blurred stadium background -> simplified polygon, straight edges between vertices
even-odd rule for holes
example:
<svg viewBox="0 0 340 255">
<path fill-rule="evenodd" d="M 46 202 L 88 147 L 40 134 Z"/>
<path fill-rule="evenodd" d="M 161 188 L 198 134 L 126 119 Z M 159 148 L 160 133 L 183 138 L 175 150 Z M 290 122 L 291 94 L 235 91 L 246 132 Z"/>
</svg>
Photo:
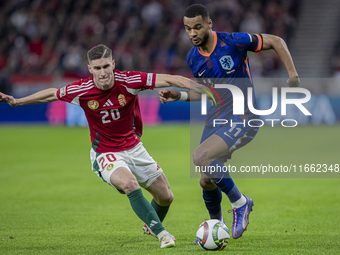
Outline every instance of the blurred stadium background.
<svg viewBox="0 0 340 255">
<path fill-rule="evenodd" d="M 332 124 L 340 119 L 339 106 L 336 102 L 340 94 L 340 86 L 335 78 L 340 76 L 340 54 L 339 25 L 340 2 L 336 0 L 317 1 L 313 0 L 230 0 L 226 1 L 158 0 L 142 0 L 138 1 L 126 0 L 102 0 L 98 1 L 82 0 L 15 0 L 0 2 L 0 91 L 11 94 L 16 97 L 21 97 L 48 87 L 61 87 L 76 79 L 88 77 L 86 54 L 87 50 L 97 44 L 103 43 L 112 48 L 117 70 L 138 70 L 148 72 L 180 74 L 188 77 L 192 77 L 186 62 L 186 54 L 192 46 L 183 27 L 182 18 L 185 8 L 193 3 L 202 3 L 209 8 L 215 31 L 241 31 L 255 33 L 269 33 L 277 35 L 285 39 L 292 53 L 300 77 L 322 77 L 331 79 L 316 81 L 312 79 L 302 85 L 312 91 L 316 96 L 324 95 L 328 98 L 326 110 L 332 109 L 331 117 L 326 120 L 321 117 L 315 122 L 311 119 L 307 122 Z M 52 104 L 29 106 L 14 109 L 0 103 L 0 123 L 13 122 L 46 122 L 50 124 L 86 125 L 84 117 L 77 108 L 59 101 Z M 154 92 L 141 94 L 142 113 L 146 124 L 158 124 L 163 121 L 189 121 L 189 104 L 179 102 L 171 105 L 160 105 Z M 285 71 L 275 53 L 269 51 L 251 55 L 250 60 L 253 78 L 270 77 L 286 77 Z M 255 92 L 260 96 L 268 92 L 263 92 L 257 82 Z M 176 114 L 180 109 L 183 114 Z"/>
</svg>

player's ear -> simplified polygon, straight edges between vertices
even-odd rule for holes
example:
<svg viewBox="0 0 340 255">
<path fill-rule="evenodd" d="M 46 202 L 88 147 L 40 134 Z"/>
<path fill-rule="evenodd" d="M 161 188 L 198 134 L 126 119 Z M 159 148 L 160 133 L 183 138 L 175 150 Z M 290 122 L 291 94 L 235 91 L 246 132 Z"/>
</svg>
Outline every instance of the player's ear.
<svg viewBox="0 0 340 255">
<path fill-rule="evenodd" d="M 113 70 L 115 67 L 115 60 L 112 60 Z"/>
<path fill-rule="evenodd" d="M 89 72 L 92 74 L 92 70 L 90 65 L 87 65 L 88 67 Z"/>
<path fill-rule="evenodd" d="M 210 29 L 212 29 L 213 23 L 211 19 L 208 20 L 208 25 Z"/>
</svg>

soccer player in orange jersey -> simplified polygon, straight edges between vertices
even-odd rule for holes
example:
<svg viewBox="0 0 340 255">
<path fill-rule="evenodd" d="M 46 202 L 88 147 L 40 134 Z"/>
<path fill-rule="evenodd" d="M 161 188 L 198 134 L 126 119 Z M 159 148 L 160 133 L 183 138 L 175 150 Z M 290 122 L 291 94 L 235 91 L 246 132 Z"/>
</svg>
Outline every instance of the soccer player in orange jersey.
<svg viewBox="0 0 340 255">
<path fill-rule="evenodd" d="M 187 56 L 187 62 L 195 78 L 213 89 L 216 84 L 232 84 L 244 94 L 244 115 L 233 115 L 233 95 L 229 89 L 215 88 L 221 100 L 211 107 L 207 113 L 206 122 L 199 147 L 193 152 L 193 160 L 195 165 L 204 168 L 212 167 L 216 169 L 223 169 L 224 163 L 231 158 L 233 152 L 248 144 L 257 135 L 258 127 L 254 122 L 260 117 L 251 112 L 247 103 L 248 97 L 252 98 L 256 109 L 256 103 L 252 78 L 248 63 L 247 51 L 258 52 L 265 50 L 273 50 L 278 54 L 285 66 L 289 77 L 287 85 L 293 87 L 298 86 L 300 82 L 292 58 L 285 42 L 277 36 L 266 34 L 232 33 L 212 31 L 213 24 L 206 6 L 195 4 L 188 7 L 184 14 L 183 21 L 186 31 L 193 46 Z M 209 175 L 201 174 L 200 184 L 203 190 L 203 198 L 211 218 L 224 221 L 221 209 L 222 192 L 228 197 L 233 209 L 232 235 L 234 239 L 239 238 L 246 229 L 249 222 L 249 215 L 253 207 L 253 200 L 240 192 L 227 171 L 217 174 Z M 171 89 L 159 91 L 162 103 L 170 102 L 178 100 L 197 101 L 201 99 L 200 94 L 190 92 L 177 92 Z M 221 124 L 215 125 L 214 119 L 221 119 L 228 120 L 228 124 Z M 249 96 L 247 92 L 249 88 L 254 92 Z M 247 125 L 248 121 L 254 121 L 252 125 Z"/>
</svg>

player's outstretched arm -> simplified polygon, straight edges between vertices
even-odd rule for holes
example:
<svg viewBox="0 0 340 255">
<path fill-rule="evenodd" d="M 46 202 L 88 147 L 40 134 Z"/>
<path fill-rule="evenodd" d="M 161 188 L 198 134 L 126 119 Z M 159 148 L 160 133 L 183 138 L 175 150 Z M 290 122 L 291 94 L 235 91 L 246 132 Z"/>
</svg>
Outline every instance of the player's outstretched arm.
<svg viewBox="0 0 340 255">
<path fill-rule="evenodd" d="M 159 97 L 160 101 L 164 104 L 164 103 L 173 102 L 178 100 L 185 101 L 197 101 L 201 100 L 201 94 L 210 89 L 206 86 L 198 83 L 185 77 L 177 75 L 156 74 L 156 78 L 155 87 L 160 88 L 174 86 L 180 88 L 190 89 L 189 91 L 183 92 L 174 91 L 173 89 L 168 89 L 159 91 Z M 208 98 L 209 101 L 209 95 Z"/>
<path fill-rule="evenodd" d="M 162 104 L 176 101 L 178 100 L 191 102 L 196 101 L 200 101 L 201 99 L 201 94 L 203 93 L 199 93 L 196 91 L 192 90 L 184 92 L 174 91 L 176 90 L 170 89 L 166 89 L 164 90 L 160 90 L 158 91 L 159 95 L 159 98 Z"/>
<path fill-rule="evenodd" d="M 43 90 L 29 96 L 18 99 L 16 99 L 13 97 L 9 95 L 4 94 L 0 92 L 0 102 L 4 102 L 14 107 L 23 105 L 34 104 L 48 103 L 49 102 L 57 101 L 58 99 L 56 95 L 57 89 L 53 88 L 48 88 L 50 89 Z"/>
<path fill-rule="evenodd" d="M 191 92 L 193 91 L 182 92 L 176 91 L 172 89 L 164 89 L 166 90 L 162 90 L 158 91 L 159 95 L 159 98 L 162 104 L 172 102 L 179 100 L 184 101 L 188 101 L 193 100 L 191 97 Z M 196 93 L 192 93 L 195 94 L 197 93 L 198 96 L 197 95 L 198 100 L 197 101 L 201 98 L 201 95 L 200 94 L 196 92 Z"/>
<path fill-rule="evenodd" d="M 178 75 L 158 74 L 156 74 L 156 76 L 155 87 L 158 88 L 170 87 L 172 86 L 180 88 L 190 89 L 190 86 L 193 85 L 191 80 L 185 77 Z"/>
<path fill-rule="evenodd" d="M 290 87 L 298 87 L 300 83 L 299 77 L 294 64 L 293 60 L 286 44 L 284 40 L 278 36 L 266 34 L 261 34 L 263 38 L 263 50 L 268 50 L 272 49 L 276 51 L 276 52 L 279 56 L 281 60 L 284 64 L 288 74 L 289 78 L 287 81 L 287 85 Z"/>
</svg>

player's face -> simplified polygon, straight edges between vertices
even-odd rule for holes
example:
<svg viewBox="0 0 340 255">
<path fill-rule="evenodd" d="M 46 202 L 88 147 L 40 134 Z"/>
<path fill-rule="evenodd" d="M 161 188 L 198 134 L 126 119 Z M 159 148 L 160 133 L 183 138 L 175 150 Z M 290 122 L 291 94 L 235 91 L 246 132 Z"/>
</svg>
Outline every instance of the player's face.
<svg viewBox="0 0 340 255">
<path fill-rule="evenodd" d="M 110 58 L 102 58 L 100 59 L 92 60 L 88 66 L 89 72 L 93 75 L 95 84 L 99 89 L 103 89 L 105 90 L 111 88 L 114 84 L 114 76 L 113 72 L 115 65 L 115 61 Z"/>
<path fill-rule="evenodd" d="M 201 16 L 197 16 L 193 18 L 184 17 L 183 20 L 186 31 L 191 41 L 194 46 L 204 46 L 207 44 L 209 37 L 209 31 L 210 33 L 212 27 L 212 23 L 211 19 L 206 18 L 205 21 Z"/>
</svg>

